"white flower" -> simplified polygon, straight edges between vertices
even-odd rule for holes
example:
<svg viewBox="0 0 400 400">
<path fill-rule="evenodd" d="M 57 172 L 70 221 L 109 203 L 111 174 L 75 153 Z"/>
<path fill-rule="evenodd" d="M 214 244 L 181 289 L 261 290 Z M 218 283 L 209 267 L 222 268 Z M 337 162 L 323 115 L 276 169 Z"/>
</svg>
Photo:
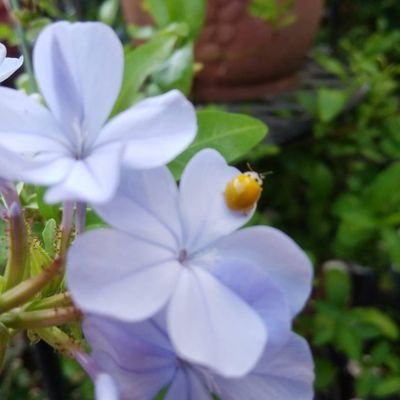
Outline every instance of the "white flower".
<svg viewBox="0 0 400 400">
<path fill-rule="evenodd" d="M 40 35 L 34 48 L 34 68 L 38 83 L 49 108 L 44 107 L 28 96 L 13 89 L 0 88 L 0 145 L 19 155 L 23 155 L 26 160 L 34 161 L 36 166 L 24 169 L 21 178 L 25 181 L 50 187 L 45 198 L 48 202 L 71 201 L 104 202 L 112 197 L 118 185 L 121 167 L 126 166 L 135 169 L 144 169 L 164 165 L 187 147 L 194 138 L 197 128 L 194 108 L 181 93 L 175 91 L 143 101 L 106 122 L 120 90 L 123 72 L 123 49 L 118 37 L 109 27 L 100 23 L 76 23 L 58 22 L 47 27 Z M 14 164 L 18 168 L 17 158 Z"/>
<path fill-rule="evenodd" d="M 12 58 L 6 57 L 6 47 L 2 44 L 0 42 L 0 83 L 10 77 L 13 73 L 21 67 L 23 63 L 23 58 L 22 56 L 18 58 Z"/>
</svg>

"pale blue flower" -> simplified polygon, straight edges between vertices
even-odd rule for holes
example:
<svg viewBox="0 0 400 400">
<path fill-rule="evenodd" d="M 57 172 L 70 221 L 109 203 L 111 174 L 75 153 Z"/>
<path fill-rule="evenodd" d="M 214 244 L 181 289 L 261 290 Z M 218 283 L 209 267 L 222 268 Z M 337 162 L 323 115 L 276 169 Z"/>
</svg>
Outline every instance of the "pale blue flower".
<svg viewBox="0 0 400 400">
<path fill-rule="evenodd" d="M 6 53 L 7 53 L 6 47 L 2 44 L 0 42 L 0 83 L 10 77 L 13 73 L 21 67 L 23 63 L 23 57 L 15 58 L 6 57 Z"/>
<path fill-rule="evenodd" d="M 226 376 L 241 376 L 252 369 L 262 354 L 266 342 L 287 340 L 281 327 L 289 326 L 291 317 L 303 307 L 311 288 L 312 268 L 306 255 L 290 238 L 276 229 L 260 226 L 235 231 L 249 220 L 250 214 L 233 212 L 225 205 L 224 192 L 227 183 L 239 173 L 238 169 L 228 166 L 220 154 L 213 150 L 203 150 L 188 163 L 182 176 L 179 191 L 167 167 L 135 173 L 125 172 L 116 195 L 110 203 L 96 207 L 96 211 L 114 228 L 88 232 L 80 236 L 71 248 L 67 258 L 67 283 L 76 304 L 84 313 L 92 313 L 128 321 L 138 321 L 150 317 L 166 306 L 168 332 L 178 353 L 186 359 L 213 369 Z"/>
<path fill-rule="evenodd" d="M 312 357 L 308 346 L 304 339 L 292 333 L 280 347 L 271 347 L 267 345 L 259 362 L 246 376 L 239 378 L 226 378 L 207 368 L 188 362 L 177 355 L 159 318 L 139 323 L 124 323 L 116 320 L 94 317 L 90 317 L 83 323 L 85 335 L 92 349 L 92 358 L 99 368 L 112 377 L 119 390 L 121 400 L 152 400 L 162 388 L 168 387 L 165 400 L 212 400 L 211 393 L 218 395 L 220 400 L 313 400 L 313 382 L 314 378 Z"/>
<path fill-rule="evenodd" d="M 135 169 L 153 168 L 165 164 L 186 148 L 193 139 L 197 128 L 194 108 L 181 93 L 175 91 L 140 102 L 133 107 L 106 122 L 120 90 L 123 72 L 123 49 L 118 37 L 109 27 L 100 23 L 76 23 L 58 22 L 44 29 L 34 47 L 33 61 L 36 78 L 48 108 L 41 105 L 29 96 L 12 89 L 0 88 L 0 145 L 36 163 L 36 167 L 23 169 L 22 179 L 29 182 L 50 187 L 45 198 L 48 202 L 69 201 L 102 202 L 110 199 L 117 188 L 122 165 Z"/>
</svg>

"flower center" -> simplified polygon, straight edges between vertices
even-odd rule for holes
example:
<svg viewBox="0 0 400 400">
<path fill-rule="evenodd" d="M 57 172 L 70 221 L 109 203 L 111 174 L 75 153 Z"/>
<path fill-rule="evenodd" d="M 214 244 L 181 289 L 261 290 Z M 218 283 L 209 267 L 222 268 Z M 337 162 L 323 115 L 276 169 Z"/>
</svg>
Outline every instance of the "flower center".
<svg viewBox="0 0 400 400">
<path fill-rule="evenodd" d="M 186 249 L 182 249 L 179 253 L 178 257 L 178 261 L 183 264 L 187 260 L 187 256 L 188 254 Z"/>
</svg>

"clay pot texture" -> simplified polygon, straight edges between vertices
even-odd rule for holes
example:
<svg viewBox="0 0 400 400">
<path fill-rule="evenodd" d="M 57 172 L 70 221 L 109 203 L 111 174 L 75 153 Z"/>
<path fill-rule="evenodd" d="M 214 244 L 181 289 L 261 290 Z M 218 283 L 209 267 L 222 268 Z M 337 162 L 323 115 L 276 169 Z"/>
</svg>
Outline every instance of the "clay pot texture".
<svg viewBox="0 0 400 400">
<path fill-rule="evenodd" d="M 203 68 L 196 78 L 194 89 L 194 95 L 195 99 L 204 101 L 235 100 L 251 99 L 280 92 L 296 84 L 297 80 L 296 72 L 300 69 L 305 59 L 306 54 L 311 45 L 321 18 L 323 6 L 323 0 L 294 0 L 293 12 L 296 16 L 295 22 L 284 28 L 275 28 L 270 24 L 248 13 L 249 4 L 251 0 L 208 0 L 206 21 L 202 32 L 197 42 L 195 53 L 196 60 L 202 64 Z M 138 24 L 149 24 L 149 18 L 141 9 L 141 0 L 124 0 L 123 5 L 127 21 Z"/>
<path fill-rule="evenodd" d="M 8 11 L 2 2 L 0 0 L 0 23 L 9 23 L 10 21 L 10 17 Z"/>
</svg>

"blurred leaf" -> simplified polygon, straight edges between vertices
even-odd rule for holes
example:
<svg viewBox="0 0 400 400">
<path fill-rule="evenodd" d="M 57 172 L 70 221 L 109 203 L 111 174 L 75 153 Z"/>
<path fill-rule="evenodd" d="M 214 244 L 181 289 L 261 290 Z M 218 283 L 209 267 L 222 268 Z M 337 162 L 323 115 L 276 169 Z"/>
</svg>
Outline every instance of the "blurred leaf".
<svg viewBox="0 0 400 400">
<path fill-rule="evenodd" d="M 154 72 L 152 76 L 154 81 L 161 89 L 164 92 L 174 89 L 178 89 L 186 95 L 189 94 L 192 83 L 194 70 L 193 69 L 193 43 L 189 43 L 178 49 Z"/>
<path fill-rule="evenodd" d="M 121 91 L 112 112 L 112 116 L 130 107 L 138 97 L 138 93 L 141 86 L 144 82 L 171 54 L 176 41 L 176 37 L 166 36 L 159 36 L 135 49 L 126 54 L 125 59 L 124 76 Z"/>
<path fill-rule="evenodd" d="M 98 19 L 102 22 L 109 25 L 113 25 L 116 19 L 118 14 L 120 1 L 118 0 L 105 0 L 101 5 L 99 8 L 98 15 Z"/>
<path fill-rule="evenodd" d="M 145 6 L 154 18 L 158 26 L 162 28 L 173 22 L 184 22 L 188 24 L 190 32 L 190 38 L 195 39 L 201 31 L 204 21 L 207 3 L 206 0 L 193 0 L 189 1 L 185 0 L 145 0 Z"/>
<path fill-rule="evenodd" d="M 397 395 L 400 395 L 400 376 L 391 376 L 382 379 L 374 385 L 374 395 L 380 397 L 385 397 Z"/>
<path fill-rule="evenodd" d="M 400 190 L 397 190 L 400 179 L 400 162 L 395 162 L 383 171 L 378 174 L 375 178 L 368 186 L 365 191 L 364 197 L 370 208 L 377 212 L 386 212 L 390 210 L 400 209 Z"/>
<path fill-rule="evenodd" d="M 342 91 L 335 89 L 323 88 L 319 90 L 317 102 L 318 102 L 318 113 L 319 117 L 322 122 L 330 122 L 338 116 L 345 106 L 347 102 L 347 95 Z"/>
<path fill-rule="evenodd" d="M 351 329 L 347 324 L 343 323 L 339 327 L 337 331 L 335 340 L 338 348 L 344 352 L 350 359 L 359 360 L 362 354 L 362 343 L 360 339 L 355 330 Z"/>
<path fill-rule="evenodd" d="M 347 76 L 347 72 L 344 66 L 338 59 L 322 54 L 317 54 L 316 58 L 318 63 L 327 71 L 335 75 L 343 80 L 345 80 Z"/>
<path fill-rule="evenodd" d="M 318 357 L 315 360 L 315 366 L 316 378 L 315 385 L 317 389 L 321 390 L 326 388 L 332 384 L 335 381 L 337 373 L 337 368 L 327 359 L 325 359 Z"/>
<path fill-rule="evenodd" d="M 42 187 L 36 187 L 36 199 L 39 210 L 42 216 L 46 219 L 54 219 L 59 222 L 60 214 L 60 210 L 58 205 L 51 205 L 44 202 L 44 197 L 46 190 L 46 188 Z"/>
<path fill-rule="evenodd" d="M 372 393 L 374 386 L 378 383 L 379 379 L 377 375 L 374 371 L 367 369 L 361 372 L 363 373 L 357 378 L 356 383 L 356 392 L 358 397 L 362 397 L 364 398 L 368 396 Z"/>
<path fill-rule="evenodd" d="M 382 233 L 383 246 L 389 254 L 392 265 L 396 270 L 400 272 L 400 233 L 395 230 L 384 230 Z"/>
<path fill-rule="evenodd" d="M 200 111 L 197 113 L 198 119 L 198 133 L 193 143 L 189 146 L 187 150 L 170 163 L 169 166 L 175 177 L 178 179 L 188 161 L 200 150 L 206 148 L 213 148 L 219 151 L 225 158 L 227 162 L 231 162 L 244 155 L 264 138 L 268 129 L 265 124 L 258 120 L 248 116 L 217 111 Z"/>
<path fill-rule="evenodd" d="M 313 323 L 313 336 L 312 341 L 314 345 L 319 346 L 324 345 L 329 343 L 333 340 L 335 332 L 336 322 L 332 317 L 322 312 L 320 312 L 315 315 Z"/>
<path fill-rule="evenodd" d="M 44 229 L 42 233 L 42 236 L 44 244 L 45 251 L 47 252 L 50 257 L 53 257 L 55 252 L 56 243 L 57 235 L 57 224 L 55 220 L 53 219 L 49 219 L 46 223 Z"/>
<path fill-rule="evenodd" d="M 331 302 L 335 304 L 340 306 L 344 306 L 349 300 L 350 295 L 352 287 L 350 278 L 348 272 L 340 268 L 330 268 L 325 271 L 324 278 L 324 286 L 327 299 Z"/>
<path fill-rule="evenodd" d="M 381 311 L 375 308 L 366 308 L 355 308 L 351 311 L 357 318 L 359 322 L 366 323 L 374 326 L 380 330 L 382 334 L 390 339 L 396 340 L 399 335 L 399 330 L 395 321 L 391 319 L 388 315 Z"/>
</svg>

